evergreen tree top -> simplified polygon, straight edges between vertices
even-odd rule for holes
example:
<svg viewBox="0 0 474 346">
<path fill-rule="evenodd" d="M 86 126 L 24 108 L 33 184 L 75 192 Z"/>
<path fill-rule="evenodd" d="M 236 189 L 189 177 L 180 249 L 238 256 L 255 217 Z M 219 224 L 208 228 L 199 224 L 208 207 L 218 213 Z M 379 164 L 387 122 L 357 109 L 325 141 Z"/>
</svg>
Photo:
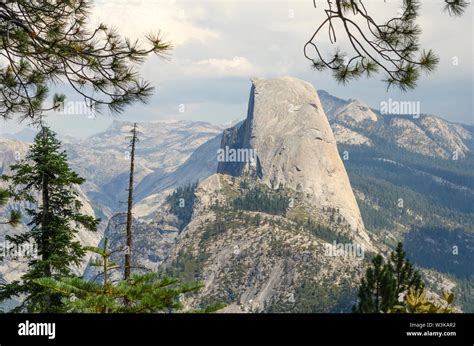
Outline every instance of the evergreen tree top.
<svg viewBox="0 0 474 346">
<path fill-rule="evenodd" d="M 44 278 L 52 279 L 71 275 L 71 267 L 81 265 L 85 252 L 77 237 L 80 228 L 89 231 L 96 231 L 100 220 L 91 215 L 87 215 L 81 212 L 82 203 L 78 196 L 77 186 L 83 183 L 84 179 L 80 177 L 69 166 L 66 153 L 61 148 L 61 144 L 53 131 L 43 125 L 36 137 L 25 159 L 17 164 L 11 166 L 12 176 L 1 176 L 9 185 L 9 193 L 17 202 L 28 201 L 35 206 L 25 210 L 29 218 L 28 231 L 11 236 L 7 236 L 7 240 L 18 245 L 29 243 L 34 243 L 38 251 L 38 258 L 32 258 L 28 265 L 28 271 L 18 280 L 0 287 L 0 301 L 14 297 L 26 297 L 16 311 L 43 312 L 52 312 L 59 311 L 61 306 L 60 297 L 49 289 L 35 283 L 35 279 Z"/>
</svg>

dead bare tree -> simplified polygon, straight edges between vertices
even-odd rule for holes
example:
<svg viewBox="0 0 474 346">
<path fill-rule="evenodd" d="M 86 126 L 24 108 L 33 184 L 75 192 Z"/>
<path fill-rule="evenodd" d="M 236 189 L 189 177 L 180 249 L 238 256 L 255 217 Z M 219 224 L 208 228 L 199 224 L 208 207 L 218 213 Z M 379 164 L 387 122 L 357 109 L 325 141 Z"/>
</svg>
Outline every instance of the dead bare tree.
<svg viewBox="0 0 474 346">
<path fill-rule="evenodd" d="M 126 280 L 130 278 L 131 270 L 132 264 L 131 266 L 132 244 L 132 228 L 133 216 L 132 212 L 133 206 L 134 176 L 135 164 L 135 150 L 136 144 L 139 140 L 137 136 L 137 123 L 134 123 L 132 130 L 130 131 L 132 135 L 130 141 L 131 152 L 130 153 L 130 171 L 129 175 L 128 198 L 127 216 L 126 231 L 126 250 L 125 255 L 124 278 Z"/>
</svg>

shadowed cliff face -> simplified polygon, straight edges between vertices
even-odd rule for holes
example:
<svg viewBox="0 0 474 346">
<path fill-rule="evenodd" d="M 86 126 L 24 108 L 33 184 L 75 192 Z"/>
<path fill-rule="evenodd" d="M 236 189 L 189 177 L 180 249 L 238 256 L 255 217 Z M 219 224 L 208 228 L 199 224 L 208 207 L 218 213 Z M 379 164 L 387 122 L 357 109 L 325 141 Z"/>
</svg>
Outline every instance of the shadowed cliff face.
<svg viewBox="0 0 474 346">
<path fill-rule="evenodd" d="M 243 123 L 225 131 L 221 145 L 221 150 L 252 150 L 255 154 L 255 162 L 242 162 L 242 160 L 227 160 L 218 164 L 218 172 L 240 177 L 247 168 L 253 167 L 262 182 L 273 188 L 277 188 L 282 185 L 303 193 L 312 206 L 321 210 L 326 207 L 338 209 L 355 233 L 356 238 L 365 245 L 369 245 L 370 241 L 365 231 L 357 203 L 353 194 L 347 174 L 338 153 L 335 139 L 315 89 L 311 84 L 291 77 L 285 77 L 266 80 L 254 80 L 251 91 L 247 118 Z"/>
</svg>

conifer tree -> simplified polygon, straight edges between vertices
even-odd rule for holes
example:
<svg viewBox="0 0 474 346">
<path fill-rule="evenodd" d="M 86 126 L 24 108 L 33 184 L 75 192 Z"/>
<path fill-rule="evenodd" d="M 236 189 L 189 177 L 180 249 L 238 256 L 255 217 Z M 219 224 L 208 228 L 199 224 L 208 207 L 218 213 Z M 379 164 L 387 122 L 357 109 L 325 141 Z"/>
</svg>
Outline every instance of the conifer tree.
<svg viewBox="0 0 474 346">
<path fill-rule="evenodd" d="M 63 0 L 59 1 L 39 0 L 16 0 L 14 1 L 0 1 L 0 53 L 5 62 L 0 68 L 0 118 L 6 119 L 16 116 L 21 119 L 38 120 L 44 111 L 59 109 L 65 100 L 65 95 L 55 95 L 49 104 L 46 104 L 50 86 L 62 83 L 78 94 L 91 109 L 98 112 L 105 107 L 114 112 L 122 112 L 125 106 L 135 102 L 145 102 L 153 91 L 151 85 L 140 77 L 137 67 L 150 54 L 165 55 L 172 46 L 163 40 L 159 34 L 151 34 L 146 36 L 147 47 L 138 40 L 134 41 L 121 37 L 115 29 L 101 23 L 94 27 L 90 20 L 92 0 Z"/>
<path fill-rule="evenodd" d="M 422 50 L 419 42 L 422 31 L 420 26 L 416 22 L 420 15 L 421 0 L 403 0 L 401 10 L 383 22 L 376 17 L 370 7 L 369 1 L 361 0 L 326 0 L 324 11 L 326 16 L 303 48 L 305 57 L 310 60 L 315 69 L 331 71 L 336 81 L 345 84 L 364 75 L 370 77 L 380 71 L 384 73 L 384 80 L 388 88 L 395 87 L 403 91 L 414 89 L 422 72 L 433 72 L 440 60 L 432 50 Z M 327 55 L 322 51 L 320 34 L 325 31 L 332 45 L 345 40 L 350 50 L 347 54 L 336 48 L 334 53 Z M 462 16 L 469 4 L 467 0 L 444 0 L 444 10 L 451 16 Z"/>
<path fill-rule="evenodd" d="M 392 252 L 387 263 L 385 263 L 384 258 L 380 255 L 375 256 L 372 260 L 372 266 L 367 269 L 366 276 L 362 279 L 358 295 L 359 301 L 357 305 L 353 307 L 353 311 L 362 313 L 379 312 L 387 312 L 393 309 L 395 305 L 403 304 L 398 302 L 400 295 L 409 291 L 421 292 L 424 288 L 424 284 L 419 273 L 408 260 L 404 251 L 402 243 L 398 243 L 396 250 Z"/>
<path fill-rule="evenodd" d="M 358 312 L 379 312 L 386 311 L 396 303 L 396 283 L 391 272 L 389 267 L 385 264 L 382 255 L 377 255 L 372 260 L 372 267 L 368 268 L 366 273 L 366 277 L 362 279 L 361 285 L 359 289 L 359 303 L 355 311 Z"/>
<path fill-rule="evenodd" d="M 86 249 L 99 255 L 99 259 L 92 264 L 102 267 L 103 282 L 99 283 L 87 281 L 78 277 L 67 277 L 59 279 L 43 278 L 34 281 L 40 285 L 53 290 L 62 296 L 62 301 L 67 312 L 102 313 L 150 313 L 179 311 L 183 309 L 182 298 L 184 294 L 198 290 L 203 286 L 199 283 L 182 284 L 178 280 L 166 277 L 160 278 L 157 273 L 132 274 L 128 279 L 117 282 L 111 282 L 109 272 L 121 267 L 109 260 L 112 253 L 108 248 L 108 241 L 106 237 L 103 247 L 87 247 Z M 192 312 L 212 312 L 223 307 L 219 303 L 205 309 Z"/>
<path fill-rule="evenodd" d="M 195 199 L 196 199 L 195 192 L 198 186 L 198 182 L 188 184 L 183 187 L 179 187 L 171 194 L 166 198 L 166 202 L 170 205 L 170 212 L 178 217 L 180 221 L 179 226 L 180 231 L 191 221 Z"/>
<path fill-rule="evenodd" d="M 10 193 L 15 201 L 24 201 L 32 203 L 38 207 L 25 210 L 30 220 L 28 225 L 30 229 L 27 232 L 7 238 L 11 242 L 19 245 L 31 242 L 35 244 L 38 251 L 38 257 L 30 260 L 28 264 L 28 271 L 18 280 L 0 287 L 0 301 L 6 299 L 20 296 L 24 302 L 14 311 L 45 312 L 55 312 L 61 310 L 60 297 L 48 289 L 35 283 L 35 279 L 44 277 L 51 278 L 57 278 L 71 275 L 71 268 L 80 264 L 85 252 L 81 245 L 75 238 L 80 226 L 89 231 L 95 231 L 100 221 L 81 212 L 82 204 L 74 187 L 83 183 L 84 179 L 80 177 L 68 166 L 66 151 L 61 151 L 61 144 L 57 139 L 55 134 L 47 127 L 43 126 L 37 135 L 25 159 L 21 162 L 11 166 L 13 176 L 3 176 L 3 179 L 10 183 Z"/>
<path fill-rule="evenodd" d="M 418 271 L 415 270 L 413 266 L 407 258 L 405 253 L 403 250 L 403 244 L 399 242 L 395 251 L 391 254 L 390 259 L 390 269 L 393 273 L 396 281 L 396 292 L 397 296 L 411 288 L 418 290 L 423 288 L 424 284 Z"/>
<path fill-rule="evenodd" d="M 10 224 L 8 225 L 14 226 L 18 225 L 21 221 L 21 213 L 15 210 L 11 210 L 8 218 L 6 219 L 0 217 L 0 225 L 5 225 Z M 10 196 L 10 194 L 8 190 L 2 189 L 0 189 L 0 208 L 5 206 L 7 203 Z"/>
</svg>

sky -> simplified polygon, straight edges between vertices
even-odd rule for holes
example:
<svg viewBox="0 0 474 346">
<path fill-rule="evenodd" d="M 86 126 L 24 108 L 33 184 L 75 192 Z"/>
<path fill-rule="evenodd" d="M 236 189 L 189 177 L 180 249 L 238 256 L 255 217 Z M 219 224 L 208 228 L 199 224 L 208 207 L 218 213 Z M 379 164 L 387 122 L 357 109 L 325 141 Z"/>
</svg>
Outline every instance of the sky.
<svg viewBox="0 0 474 346">
<path fill-rule="evenodd" d="M 435 73 L 422 76 L 415 90 L 404 93 L 393 90 L 387 91 L 380 74 L 370 79 L 362 78 L 344 86 L 337 84 L 329 73 L 315 71 L 303 54 L 303 46 L 324 18 L 325 0 L 316 0 L 316 9 L 312 0 L 212 0 L 208 1 L 192 0 L 181 1 L 163 0 L 95 0 L 90 20 L 91 26 L 102 22 L 117 28 L 122 35 L 133 38 L 143 38 L 146 34 L 159 31 L 175 46 L 168 59 L 151 56 L 141 68 L 141 74 L 155 86 L 155 93 L 148 104 L 135 104 L 120 115 L 100 115 L 94 118 L 80 111 L 48 115 L 47 121 L 53 129 L 64 135 L 83 137 L 104 131 L 114 119 L 127 121 L 148 122 L 163 120 L 194 120 L 224 124 L 246 117 L 251 78 L 269 78 L 281 76 L 293 76 L 310 82 L 318 89 L 323 89 L 340 98 L 358 99 L 377 109 L 381 103 L 389 99 L 401 101 L 419 101 L 421 113 L 435 114 L 454 122 L 474 124 L 473 99 L 473 40 L 474 33 L 472 3 L 462 17 L 451 17 L 442 11 L 443 1 L 427 0 L 422 2 L 421 15 L 418 21 L 423 30 L 420 45 L 433 49 L 441 59 Z M 402 0 L 366 0 L 365 4 L 376 20 L 381 22 L 396 12 Z M 0 132 L 12 133 L 21 130 L 26 124 L 0 121 Z M 335 47 L 328 40 L 327 35 L 322 35 L 317 38 L 323 52 L 332 53 Z M 66 93 L 71 104 L 80 100 L 66 87 L 60 87 L 57 91 Z M 345 47 L 342 32 L 336 45 Z"/>
</svg>

